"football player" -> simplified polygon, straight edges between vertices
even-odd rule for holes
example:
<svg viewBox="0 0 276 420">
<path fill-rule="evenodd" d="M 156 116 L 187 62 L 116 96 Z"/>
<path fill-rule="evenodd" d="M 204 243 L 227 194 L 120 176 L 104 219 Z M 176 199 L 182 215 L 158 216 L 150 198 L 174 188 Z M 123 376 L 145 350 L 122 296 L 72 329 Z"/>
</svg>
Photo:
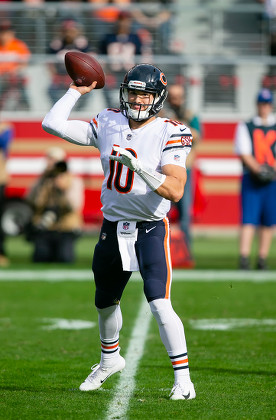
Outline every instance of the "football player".
<svg viewBox="0 0 276 420">
<path fill-rule="evenodd" d="M 120 88 L 120 109 L 105 109 L 88 123 L 80 120 L 68 120 L 71 110 L 81 96 L 90 92 L 96 87 L 96 81 L 87 87 L 77 87 L 73 82 L 65 95 L 56 103 L 45 117 L 42 123 L 44 130 L 73 143 L 86 146 L 93 146 L 99 149 L 104 176 L 101 195 L 102 210 L 104 218 L 98 242 L 95 248 L 93 260 L 93 270 L 96 288 L 95 303 L 99 316 L 99 328 L 101 344 L 101 358 L 100 363 L 92 367 L 92 371 L 79 388 L 83 391 L 97 390 L 107 378 L 125 367 L 125 359 L 120 355 L 119 340 L 119 333 L 122 326 L 122 315 L 120 307 L 120 299 L 133 271 L 140 271 L 144 284 L 144 292 L 152 312 L 158 324 L 161 338 L 170 358 L 174 372 L 174 383 L 170 396 L 173 400 L 196 398 L 195 388 L 190 378 L 186 343 L 183 325 L 180 319 L 173 309 L 170 298 L 172 272 L 170 252 L 169 225 L 167 217 L 171 202 L 178 202 L 183 195 L 186 178 L 185 160 L 191 148 L 192 138 L 190 129 L 182 123 L 157 116 L 162 107 L 167 96 L 167 81 L 163 72 L 158 68 L 149 64 L 138 64 L 128 71 Z"/>
</svg>

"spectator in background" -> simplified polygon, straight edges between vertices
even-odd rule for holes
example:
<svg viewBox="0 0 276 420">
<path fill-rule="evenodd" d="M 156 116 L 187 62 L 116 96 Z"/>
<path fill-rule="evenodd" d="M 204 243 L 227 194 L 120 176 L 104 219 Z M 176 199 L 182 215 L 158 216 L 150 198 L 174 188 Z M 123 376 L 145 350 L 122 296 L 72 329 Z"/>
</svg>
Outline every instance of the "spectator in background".
<svg viewBox="0 0 276 420">
<path fill-rule="evenodd" d="M 2 212 L 5 205 L 5 188 L 8 181 L 8 174 L 6 168 L 6 161 L 10 144 L 13 138 L 13 127 L 8 123 L 0 121 L 0 221 L 2 218 Z M 0 267 L 4 267 L 8 265 L 9 261 L 7 257 L 4 244 L 5 236 L 0 224 Z"/>
<path fill-rule="evenodd" d="M 28 4 L 29 5 L 39 5 L 44 3 L 44 0 L 23 0 L 23 2 Z"/>
<path fill-rule="evenodd" d="M 82 212 L 84 201 L 84 190 L 82 180 L 74 175 L 69 171 L 64 150 L 57 147 L 53 147 L 48 150 L 46 155 L 47 161 L 46 169 L 27 195 L 27 200 L 34 210 L 30 238 L 34 243 L 34 247 L 33 262 L 57 262 L 72 263 L 75 259 L 75 252 L 74 247 L 75 241 L 82 227 Z"/>
<path fill-rule="evenodd" d="M 142 43 L 138 35 L 132 32 L 132 18 L 130 13 L 126 11 L 121 11 L 118 16 L 118 20 L 115 26 L 115 32 L 107 34 L 105 36 L 102 40 L 99 47 L 99 52 L 102 54 L 106 54 L 110 61 L 106 66 L 105 70 L 106 76 L 106 86 L 104 90 L 107 102 L 109 107 L 118 107 L 118 91 L 121 81 L 126 73 L 135 63 L 135 56 L 142 54 Z"/>
<path fill-rule="evenodd" d="M 0 19 L 10 19 L 11 13 L 11 9 L 8 7 L 1 9 L 0 12 Z M 6 6 L 10 6 L 10 5 L 12 2 L 12 0 L 7 0 L 9 1 L 4 0 L 0 0 L 0 4 L 3 3 L 5 3 Z"/>
<path fill-rule="evenodd" d="M 264 10 L 262 18 L 263 18 L 263 23 L 265 24 L 267 44 L 267 53 L 272 56 L 276 56 L 276 0 L 258 0 L 258 2 L 264 4 Z M 262 83 L 262 87 L 270 89 L 275 93 L 276 85 L 276 65 L 272 63 L 267 66 L 267 69 L 263 77 Z"/>
<path fill-rule="evenodd" d="M 29 61 L 31 53 L 26 43 L 15 37 L 15 32 L 10 20 L 2 20 L 0 23 L 0 96 L 1 100 L 0 105 L 0 109 L 17 110 L 29 110 L 29 104 L 25 88 L 27 81 L 24 71 Z"/>
<path fill-rule="evenodd" d="M 51 2 L 56 3 L 54 2 L 63 3 L 69 3 L 73 2 L 76 3 L 81 2 L 86 0 L 53 0 L 22 0 L 26 3 L 35 4 L 40 4 L 48 2 Z"/>
<path fill-rule="evenodd" d="M 122 8 L 125 10 L 131 2 L 131 0 L 88 0 L 88 4 L 89 3 L 94 6 L 91 14 L 95 36 L 95 47 L 99 45 L 99 43 L 107 33 L 109 33 L 118 20 L 119 15 Z"/>
<path fill-rule="evenodd" d="M 154 41 L 154 52 L 161 54 L 166 54 L 170 52 L 171 42 L 171 25 L 172 11 L 167 7 L 173 5 L 174 0 L 157 0 L 149 2 L 146 0 L 137 0 L 133 2 L 139 7 L 133 9 L 132 15 L 135 21 L 135 29 L 138 31 L 147 29 L 150 33 Z M 147 7 L 142 7 L 144 5 Z"/>
<path fill-rule="evenodd" d="M 192 254 L 192 241 L 190 229 L 191 225 L 191 217 L 195 186 L 193 179 L 193 166 L 196 155 L 196 148 L 201 139 L 202 132 L 199 117 L 186 108 L 185 86 L 181 84 L 173 84 L 168 87 L 168 98 L 162 113 L 171 119 L 179 121 L 190 127 L 193 137 L 193 143 L 191 151 L 188 156 L 186 162 L 187 180 L 186 182 L 184 195 L 176 205 L 178 209 L 179 213 L 180 226 L 185 236 L 185 240 L 190 254 L 190 258 L 193 259 Z"/>
<path fill-rule="evenodd" d="M 258 0 L 258 2 L 264 5 L 264 18 L 267 24 L 267 28 L 269 45 L 269 51 L 270 55 L 275 56 L 276 54 L 276 0 Z"/>
<path fill-rule="evenodd" d="M 68 84 L 72 81 L 67 73 L 64 63 L 64 55 L 70 50 L 77 50 L 88 54 L 91 50 L 88 39 L 83 33 L 82 27 L 80 23 L 73 19 L 66 19 L 61 22 L 59 35 L 52 40 L 49 46 L 48 53 L 56 56 L 57 62 L 49 64 L 49 68 L 51 75 L 51 83 L 49 89 L 49 93 L 52 103 L 54 103 L 68 90 Z M 86 97 L 84 100 L 80 101 L 79 105 L 76 109 L 82 109 L 86 104 Z"/>
<path fill-rule="evenodd" d="M 263 270 L 267 268 L 267 258 L 271 244 L 273 232 L 273 228 L 276 223 L 276 120 L 275 116 L 272 112 L 273 108 L 273 99 L 271 91 L 267 89 L 262 89 L 257 96 L 257 115 L 247 122 L 242 122 L 238 124 L 235 136 L 235 151 L 239 156 L 243 165 L 243 173 L 241 187 L 241 203 L 242 213 L 240 241 L 239 250 L 240 254 L 239 269 L 250 269 L 250 257 L 252 242 L 257 228 L 259 235 L 257 269 Z"/>
</svg>

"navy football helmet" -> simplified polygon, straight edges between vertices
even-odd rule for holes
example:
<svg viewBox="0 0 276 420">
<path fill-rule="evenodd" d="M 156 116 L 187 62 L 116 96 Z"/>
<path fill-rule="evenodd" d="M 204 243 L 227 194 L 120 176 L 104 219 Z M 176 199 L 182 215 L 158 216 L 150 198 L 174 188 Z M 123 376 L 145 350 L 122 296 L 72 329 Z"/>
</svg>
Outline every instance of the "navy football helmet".
<svg viewBox="0 0 276 420">
<path fill-rule="evenodd" d="M 120 88 L 120 107 L 121 111 L 126 117 L 135 121 L 143 121 L 150 118 L 159 112 L 162 108 L 167 95 L 167 80 L 163 72 L 158 68 L 149 64 L 138 64 L 131 68 L 126 74 Z M 148 106 L 146 110 L 137 109 L 135 110 L 131 108 L 131 104 L 128 100 L 128 90 L 133 90 L 151 93 L 154 97 L 153 102 Z"/>
</svg>

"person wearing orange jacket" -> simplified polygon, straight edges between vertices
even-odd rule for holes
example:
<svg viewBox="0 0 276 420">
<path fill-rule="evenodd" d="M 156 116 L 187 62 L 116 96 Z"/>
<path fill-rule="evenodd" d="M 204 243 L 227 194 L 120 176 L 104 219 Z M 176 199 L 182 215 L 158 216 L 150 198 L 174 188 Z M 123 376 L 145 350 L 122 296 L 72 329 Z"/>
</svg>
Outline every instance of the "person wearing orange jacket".
<svg viewBox="0 0 276 420">
<path fill-rule="evenodd" d="M 29 109 L 29 104 L 25 88 L 27 80 L 24 74 L 24 71 L 30 59 L 31 53 L 26 43 L 19 39 L 15 35 L 15 31 L 10 20 L 2 20 L 0 23 L 0 98 L 0 109 L 11 110 L 24 110 Z"/>
</svg>

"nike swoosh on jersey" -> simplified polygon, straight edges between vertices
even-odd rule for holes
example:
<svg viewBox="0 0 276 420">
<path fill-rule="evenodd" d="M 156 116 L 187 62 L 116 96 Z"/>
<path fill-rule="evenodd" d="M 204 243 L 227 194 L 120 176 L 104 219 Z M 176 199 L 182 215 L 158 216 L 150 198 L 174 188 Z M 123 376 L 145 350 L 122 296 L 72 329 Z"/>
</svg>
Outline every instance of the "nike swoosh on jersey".
<svg viewBox="0 0 276 420">
<path fill-rule="evenodd" d="M 148 233 L 152 230 L 156 228 L 156 226 L 153 227 L 149 229 L 146 229 L 146 233 Z"/>
</svg>

